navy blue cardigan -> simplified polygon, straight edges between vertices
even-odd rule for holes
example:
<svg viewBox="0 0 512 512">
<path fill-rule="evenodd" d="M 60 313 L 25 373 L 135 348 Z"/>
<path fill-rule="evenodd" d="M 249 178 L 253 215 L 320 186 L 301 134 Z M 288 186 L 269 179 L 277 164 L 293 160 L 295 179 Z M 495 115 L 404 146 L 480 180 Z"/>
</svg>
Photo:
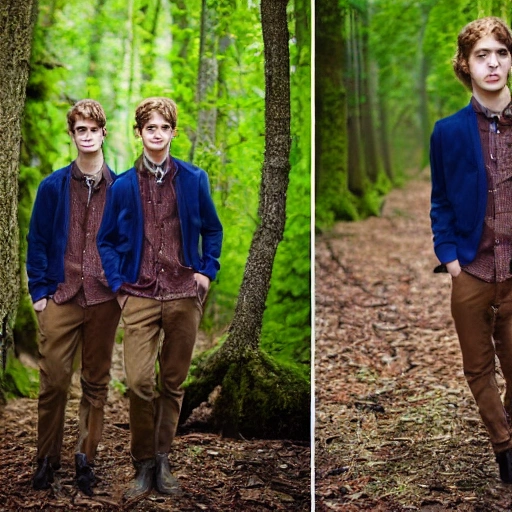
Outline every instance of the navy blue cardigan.
<svg viewBox="0 0 512 512">
<path fill-rule="evenodd" d="M 27 239 L 28 243 L 26 264 L 28 279 L 29 292 L 34 302 L 54 294 L 59 283 L 64 282 L 64 257 L 68 239 L 70 212 L 70 190 L 71 164 L 54 172 L 45 178 L 39 185 L 31 217 Z M 106 205 L 108 205 L 112 182 L 116 179 L 116 175 L 109 169 L 112 180 L 107 185 Z"/>
<path fill-rule="evenodd" d="M 487 179 L 476 115 L 473 108 L 470 104 L 451 116 L 440 120 L 436 123 L 431 137 L 430 156 L 432 182 L 431 207 L 430 213 L 435 253 L 442 264 L 458 259 L 461 265 L 469 264 L 475 258 L 483 230 L 487 199 Z"/>
<path fill-rule="evenodd" d="M 119 176 L 113 187 L 108 210 L 104 214 L 102 225 L 97 237 L 98 248 L 108 283 L 113 291 L 117 291 L 123 283 L 134 283 L 138 278 L 142 254 L 144 237 L 144 219 L 136 168 L 132 168 Z M 218 259 L 220 257 L 223 233 L 220 221 L 210 194 L 208 178 L 206 172 L 191 164 L 172 158 L 178 169 L 175 178 L 175 186 L 182 237 L 184 264 L 214 280 L 220 267 Z"/>
</svg>

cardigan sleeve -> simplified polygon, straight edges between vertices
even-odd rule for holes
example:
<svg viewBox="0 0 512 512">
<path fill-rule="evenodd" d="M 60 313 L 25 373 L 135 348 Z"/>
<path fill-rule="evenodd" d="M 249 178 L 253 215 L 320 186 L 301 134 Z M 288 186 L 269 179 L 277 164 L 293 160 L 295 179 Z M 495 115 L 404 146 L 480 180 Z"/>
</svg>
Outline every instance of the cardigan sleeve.
<svg viewBox="0 0 512 512">
<path fill-rule="evenodd" d="M 442 133 L 442 128 L 440 123 L 436 123 L 431 137 L 430 152 L 431 178 L 432 182 L 431 203 L 430 217 L 433 235 L 434 249 L 437 257 L 441 263 L 448 263 L 457 259 L 457 248 L 455 232 L 455 212 L 447 196 L 446 171 L 443 161 L 443 143 L 446 143 L 447 139 Z"/>
</svg>

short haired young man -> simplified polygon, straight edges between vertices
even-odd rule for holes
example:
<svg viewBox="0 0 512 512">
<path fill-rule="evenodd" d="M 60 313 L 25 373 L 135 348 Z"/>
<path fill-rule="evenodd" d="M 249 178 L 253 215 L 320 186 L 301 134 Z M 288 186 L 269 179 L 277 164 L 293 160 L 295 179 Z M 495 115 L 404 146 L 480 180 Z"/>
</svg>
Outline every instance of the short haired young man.
<svg viewBox="0 0 512 512">
<path fill-rule="evenodd" d="M 218 273 L 222 239 L 222 228 L 209 191 L 208 177 L 205 171 L 170 156 L 171 142 L 176 133 L 177 111 L 175 103 L 167 98 L 157 97 L 143 100 L 135 111 L 136 133 L 142 139 L 143 151 L 132 169 L 121 175 L 112 188 L 112 206 L 105 218 L 98 237 L 99 250 L 108 281 L 114 291 L 120 291 L 119 301 L 123 308 L 125 370 L 130 394 L 131 455 L 136 471 L 135 478 L 124 497 L 130 499 L 149 492 L 155 483 L 157 491 L 164 494 L 180 493 L 179 484 L 170 471 L 168 456 L 175 435 L 183 397 L 181 386 L 187 375 L 204 302 L 210 283 Z M 160 386 L 156 392 L 155 364 L 158 359 Z M 159 343 L 161 330 L 164 334 L 161 347 Z"/>
<path fill-rule="evenodd" d="M 507 25 L 500 18 L 486 17 L 471 22 L 460 32 L 454 66 L 456 76 L 473 92 L 470 104 L 455 114 L 436 123 L 431 139 L 431 165 L 432 179 L 431 216 L 435 252 L 441 263 L 437 270 L 447 269 L 452 278 L 451 309 L 461 348 L 464 373 L 490 437 L 502 481 L 512 484 L 511 398 L 512 394 L 512 107 L 508 79 L 512 64 L 512 35 Z M 502 402 L 496 380 L 495 354 L 498 358 L 506 384 L 505 407 Z"/>
<path fill-rule="evenodd" d="M 67 166 L 54 172 L 43 180 L 39 186 L 31 218 L 28 236 L 27 267 L 29 289 L 39 322 L 40 382 L 38 410 L 37 468 L 32 481 L 34 489 L 48 489 L 54 479 L 53 471 L 60 468 L 66 404 L 73 371 L 73 362 L 77 350 L 81 350 L 81 377 L 82 395 L 79 412 L 79 436 L 75 461 L 77 486 L 90 497 L 95 480 L 92 465 L 102 433 L 104 408 L 107 397 L 112 353 L 120 312 L 120 307 L 104 276 L 96 243 L 96 237 L 115 176 L 104 162 L 102 146 L 106 133 L 106 118 L 102 106 L 94 100 L 86 99 L 76 103 L 67 113 L 68 131 L 78 151 L 78 157 Z"/>
</svg>

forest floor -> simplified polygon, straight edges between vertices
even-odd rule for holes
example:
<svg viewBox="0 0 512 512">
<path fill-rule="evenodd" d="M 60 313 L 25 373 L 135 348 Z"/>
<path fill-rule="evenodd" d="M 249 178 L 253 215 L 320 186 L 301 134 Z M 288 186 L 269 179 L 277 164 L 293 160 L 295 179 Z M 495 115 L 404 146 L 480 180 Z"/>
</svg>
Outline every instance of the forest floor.
<svg viewBox="0 0 512 512">
<path fill-rule="evenodd" d="M 64 512 L 82 510 L 158 512 L 163 511 L 207 511 L 216 512 L 237 511 L 309 511 L 311 507 L 310 478 L 310 443 L 284 440 L 229 439 L 207 430 L 208 406 L 204 404 L 194 412 L 185 425 L 179 428 L 170 457 L 171 469 L 182 487 L 182 495 L 178 497 L 167 497 L 154 492 L 134 502 L 124 502 L 122 496 L 134 474 L 129 452 L 128 400 L 114 385 L 110 391 L 106 408 L 104 433 L 96 459 L 95 470 L 98 481 L 91 498 L 82 494 L 74 484 L 74 452 L 78 429 L 77 414 L 80 395 L 77 374 L 75 374 L 66 413 L 64 445 L 62 455 L 62 467 L 55 475 L 55 482 L 49 490 L 35 492 L 31 486 L 36 454 L 37 399 L 12 399 L 0 414 L 0 512 L 43 510 Z M 116 344 L 112 371 L 113 383 L 123 380 L 122 347 Z M 201 340 L 195 350 L 201 350 Z"/>
<path fill-rule="evenodd" d="M 438 264 L 433 252 L 429 216 L 429 175 L 422 173 L 415 180 L 389 194 L 380 217 L 352 223 L 338 223 L 332 230 L 316 236 L 316 354 L 315 358 L 316 408 L 315 478 L 316 510 L 349 512 L 367 510 L 374 512 L 427 511 L 503 511 L 512 509 L 512 486 L 502 484 L 488 438 L 462 373 L 460 351 L 450 312 L 450 277 L 446 274 L 433 274 L 433 268 Z"/>
</svg>

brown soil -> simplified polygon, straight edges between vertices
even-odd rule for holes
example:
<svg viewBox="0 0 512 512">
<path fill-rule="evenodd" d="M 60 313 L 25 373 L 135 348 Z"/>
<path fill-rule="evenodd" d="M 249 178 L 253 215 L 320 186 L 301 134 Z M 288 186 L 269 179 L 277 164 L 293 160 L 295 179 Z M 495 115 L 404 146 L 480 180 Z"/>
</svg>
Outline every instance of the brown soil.
<svg viewBox="0 0 512 512">
<path fill-rule="evenodd" d="M 115 389 L 111 389 L 106 410 L 105 431 L 96 461 L 95 472 L 99 480 L 92 499 L 80 493 L 74 484 L 74 445 L 77 441 L 79 389 L 75 378 L 68 405 L 62 461 L 63 466 L 56 474 L 56 480 L 51 489 L 44 491 L 34 491 L 31 487 L 36 451 L 37 400 L 25 399 L 12 400 L 7 405 L 0 420 L 0 512 L 9 511 L 43 510 L 68 512 L 72 510 L 145 511 L 262 511 L 266 510 L 287 511 L 310 511 L 310 448 L 308 443 L 300 443 L 283 440 L 263 440 L 227 439 L 208 431 L 208 406 L 202 406 L 179 432 L 169 458 L 174 475 L 178 478 L 183 491 L 181 497 L 165 497 L 155 492 L 135 502 L 124 503 L 122 495 L 134 474 L 129 452 L 128 401 Z M 113 371 L 113 379 L 122 379 L 121 348 L 116 346 Z"/>
<path fill-rule="evenodd" d="M 450 313 L 450 277 L 446 274 L 432 274 L 437 261 L 433 253 L 429 220 L 429 184 L 427 176 L 421 176 L 403 189 L 392 192 L 386 202 L 382 217 L 353 223 L 338 223 L 331 232 L 316 236 L 316 448 L 316 511 L 364 511 L 503 511 L 512 509 L 512 486 L 501 484 L 489 441 L 462 373 L 459 348 Z"/>
</svg>

